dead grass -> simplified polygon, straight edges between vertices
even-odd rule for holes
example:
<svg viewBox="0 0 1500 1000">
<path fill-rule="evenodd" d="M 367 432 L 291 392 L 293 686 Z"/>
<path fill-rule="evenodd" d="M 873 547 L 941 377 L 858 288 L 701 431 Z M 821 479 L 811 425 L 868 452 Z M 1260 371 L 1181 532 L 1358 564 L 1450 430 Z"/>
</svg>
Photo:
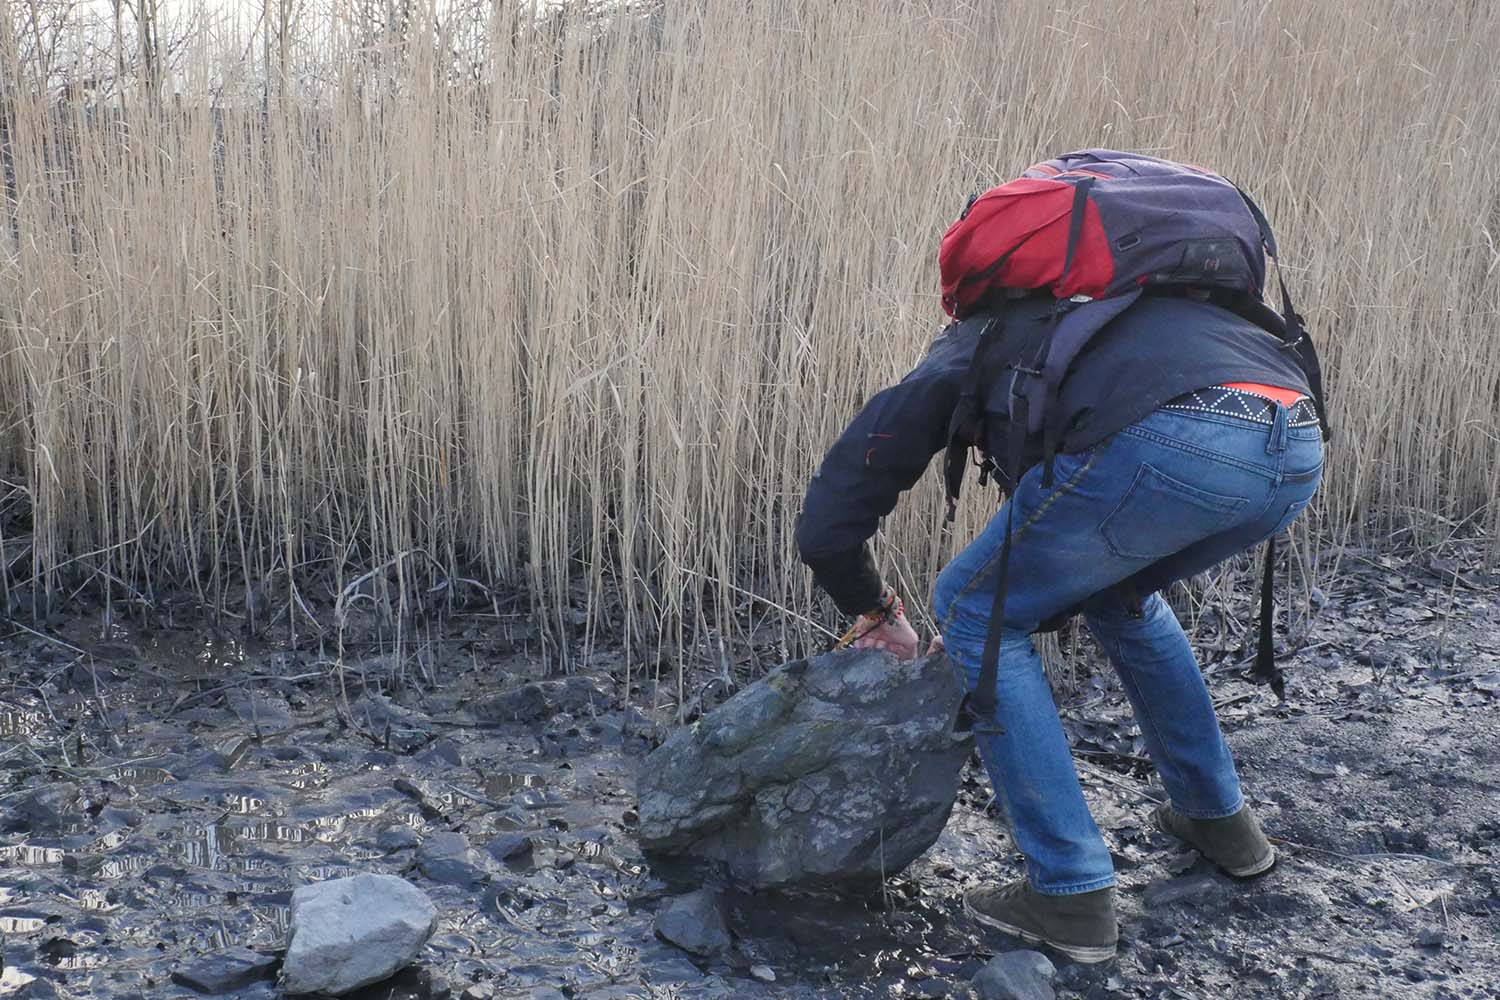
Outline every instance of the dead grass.
<svg viewBox="0 0 1500 1000">
<path fill-rule="evenodd" d="M 734 658 L 734 631 L 761 620 L 795 645 L 812 636 L 816 602 L 789 542 L 805 479 L 861 399 L 910 368 L 941 323 L 935 269 L 937 237 L 968 194 L 1055 152 L 1093 144 L 1138 149 L 1212 165 L 1253 190 L 1279 227 L 1291 278 L 1326 356 L 1337 439 L 1314 524 L 1331 537 L 1496 527 L 1500 461 L 1500 77 L 1500 8 L 1478 2 L 1458 11 L 1400 2 L 1102 0 L 1080 6 L 1030 0 L 970 5 L 800 2 L 672 3 L 660 14 L 598 20 L 495 13 L 467 83 L 434 43 L 445 29 L 420 19 L 372 55 L 347 20 L 297 22 L 315 40 L 323 84 L 277 85 L 268 101 L 225 98 L 215 110 L 196 82 L 253 79 L 256 45 L 207 34 L 187 48 L 179 101 L 148 102 L 136 90 L 67 99 L 11 91 L 5 114 L 13 179 L 0 246 L 0 451 L 11 509 L 30 508 L 33 571 L 46 587 L 72 587 L 66 568 L 108 575 L 121 593 L 186 584 L 227 607 L 256 585 L 290 601 L 297 586 L 341 594 L 357 581 L 395 614 L 462 574 L 522 585 L 559 629 L 581 608 L 590 631 L 623 625 L 642 648 Z M 936 474 L 887 523 L 878 551 L 902 591 L 917 597 L 993 504 L 975 493 L 952 534 L 943 533 Z"/>
</svg>

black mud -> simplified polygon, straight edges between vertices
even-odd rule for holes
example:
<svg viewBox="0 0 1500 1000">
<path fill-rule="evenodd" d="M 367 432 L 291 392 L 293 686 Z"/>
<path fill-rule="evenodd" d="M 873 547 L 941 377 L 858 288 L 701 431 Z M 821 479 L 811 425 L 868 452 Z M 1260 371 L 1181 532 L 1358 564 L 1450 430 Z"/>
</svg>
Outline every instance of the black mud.
<svg viewBox="0 0 1500 1000">
<path fill-rule="evenodd" d="M 502 721 L 487 695 L 541 673 L 525 633 L 486 615 L 457 616 L 427 633 L 408 658 L 346 652 L 341 670 L 316 641 L 251 645 L 201 624 L 171 629 L 155 611 L 144 624 L 108 624 L 89 614 L 6 629 L 0 678 L 0 819 L 0 924 L 5 950 L 0 996 L 163 998 L 194 995 L 170 978 L 194 958 L 232 944 L 273 951 L 284 939 L 290 889 L 304 882 L 364 871 L 403 873 L 431 894 L 444 915 L 417 974 L 370 997 L 442 995 L 603 998 L 956 996 L 989 953 L 1016 945 L 972 927 L 958 902 L 965 887 L 1015 877 L 1019 867 L 974 772 L 946 833 L 930 854 L 871 897 L 770 898 L 728 894 L 736 951 L 730 960 L 701 966 L 653 936 L 652 915 L 666 896 L 696 886 L 687 873 L 652 868 L 631 840 L 633 768 L 677 710 L 664 690 L 625 684 L 610 655 L 596 657 L 597 685 L 519 696 L 504 707 L 533 721 Z M 1119 690 L 1107 677 L 1088 677 L 1064 707 L 1095 814 L 1118 860 L 1124 938 L 1119 961 L 1095 968 L 1059 965 L 1062 997 L 1500 997 L 1500 603 L 1495 580 L 1462 559 L 1435 562 L 1356 553 L 1287 662 L 1294 681 L 1286 706 L 1242 680 L 1228 650 L 1204 649 L 1214 693 L 1253 802 L 1281 847 L 1283 862 L 1264 879 L 1234 884 L 1148 830 L 1146 816 L 1160 793 Z M 424 835 L 463 831 L 484 860 L 479 884 L 437 883 L 417 870 L 414 846 Z M 532 845 L 501 863 L 483 850 L 499 834 L 517 832 Z M 405 713 L 360 700 L 365 690 L 388 691 Z M 275 997 L 269 981 L 232 995 Z"/>
</svg>

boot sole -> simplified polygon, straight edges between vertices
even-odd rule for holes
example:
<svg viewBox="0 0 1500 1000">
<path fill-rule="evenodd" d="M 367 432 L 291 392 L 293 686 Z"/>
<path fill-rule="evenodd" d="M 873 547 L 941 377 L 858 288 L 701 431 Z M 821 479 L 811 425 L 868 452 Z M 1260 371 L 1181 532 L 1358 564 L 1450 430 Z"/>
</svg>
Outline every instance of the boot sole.
<svg viewBox="0 0 1500 1000">
<path fill-rule="evenodd" d="M 1117 954 L 1117 946 L 1088 946 L 1064 944 L 1020 927 L 1009 924 L 976 910 L 966 897 L 963 904 L 969 917 L 978 923 L 1017 938 L 1026 943 L 1046 945 L 1080 964 L 1094 964 L 1113 960 Z"/>
<path fill-rule="evenodd" d="M 1266 873 L 1274 867 L 1278 859 L 1277 852 L 1273 849 L 1265 858 L 1250 865 L 1237 869 L 1220 866 L 1222 870 L 1232 877 L 1242 879 L 1248 879 Z"/>
</svg>

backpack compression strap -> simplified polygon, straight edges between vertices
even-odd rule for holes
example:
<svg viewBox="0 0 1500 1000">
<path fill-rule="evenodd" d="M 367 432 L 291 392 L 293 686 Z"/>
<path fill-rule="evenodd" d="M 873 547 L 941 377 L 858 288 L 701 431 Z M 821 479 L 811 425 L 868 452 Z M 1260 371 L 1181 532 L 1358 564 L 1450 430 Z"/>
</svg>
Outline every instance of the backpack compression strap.
<svg viewBox="0 0 1500 1000">
<path fill-rule="evenodd" d="M 1253 199 L 1242 189 L 1237 189 L 1258 226 L 1266 254 L 1275 265 L 1282 306 L 1281 316 L 1284 323 L 1283 347 L 1296 357 L 1308 381 L 1324 441 L 1331 440 L 1331 428 L 1327 417 L 1320 360 L 1312 340 L 1308 337 L 1302 316 L 1296 312 L 1279 262 L 1278 247 L 1268 219 Z M 1269 685 L 1278 698 L 1285 700 L 1285 678 L 1275 662 L 1273 626 L 1276 541 L 1274 536 L 1267 540 L 1261 582 L 1257 648 L 1252 675 L 1261 682 Z"/>
</svg>

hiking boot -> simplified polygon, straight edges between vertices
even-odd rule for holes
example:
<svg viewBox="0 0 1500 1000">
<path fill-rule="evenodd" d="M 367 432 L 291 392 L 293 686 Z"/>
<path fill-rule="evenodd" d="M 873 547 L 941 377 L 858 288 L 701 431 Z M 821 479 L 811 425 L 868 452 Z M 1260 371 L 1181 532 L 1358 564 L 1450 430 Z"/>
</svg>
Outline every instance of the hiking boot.
<svg viewBox="0 0 1500 1000">
<path fill-rule="evenodd" d="M 1183 816 L 1167 805 L 1161 805 L 1152 815 L 1158 829 L 1179 839 L 1213 862 L 1229 875 L 1239 878 L 1249 878 L 1269 871 L 1276 863 L 1276 853 L 1247 806 L 1231 816 L 1213 819 L 1195 819 Z"/>
<path fill-rule="evenodd" d="M 1116 956 L 1118 932 L 1111 887 L 1084 893 L 1064 895 L 1045 895 L 1037 892 L 1023 879 L 1002 887 L 972 889 L 964 895 L 965 910 L 976 922 L 1032 943 L 1044 943 L 1078 963 L 1096 963 L 1111 960 Z"/>
</svg>

